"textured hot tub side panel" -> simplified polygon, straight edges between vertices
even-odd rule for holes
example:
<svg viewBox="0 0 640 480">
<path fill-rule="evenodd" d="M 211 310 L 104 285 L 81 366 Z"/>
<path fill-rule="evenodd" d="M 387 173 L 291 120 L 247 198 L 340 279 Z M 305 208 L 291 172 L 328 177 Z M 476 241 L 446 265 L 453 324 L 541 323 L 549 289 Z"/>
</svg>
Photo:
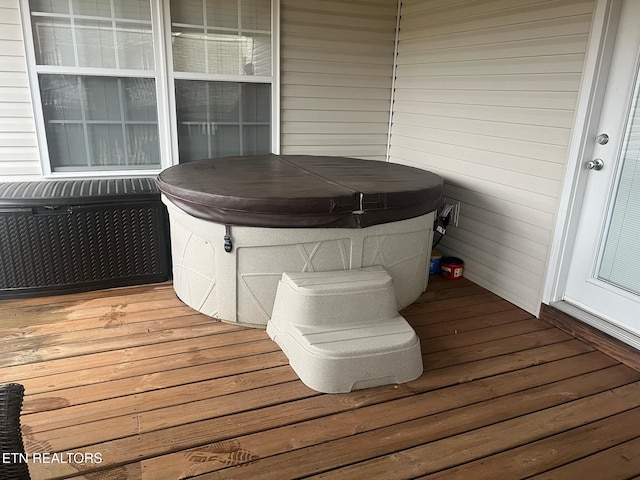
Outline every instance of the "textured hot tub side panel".
<svg viewBox="0 0 640 480">
<path fill-rule="evenodd" d="M 174 280 L 174 288 L 179 298 L 189 306 L 207 315 L 226 321 L 264 328 L 271 315 L 278 283 L 283 272 L 324 271 L 345 270 L 381 264 L 393 278 L 397 303 L 399 310 L 415 301 L 427 287 L 427 265 L 432 239 L 433 212 L 415 218 L 358 229 L 344 228 L 311 228 L 303 229 L 230 226 L 233 249 L 230 253 L 224 251 L 225 225 L 196 218 L 184 212 L 163 196 L 170 218 Z"/>
<path fill-rule="evenodd" d="M 218 293 L 216 289 L 218 279 L 216 273 L 216 247 L 213 243 L 206 240 L 196 232 L 190 230 L 178 220 L 171 220 L 170 225 L 171 246 L 173 267 L 173 284 L 175 292 L 182 301 L 196 310 L 212 317 L 218 317 Z M 211 225 L 212 229 L 218 225 Z"/>
</svg>

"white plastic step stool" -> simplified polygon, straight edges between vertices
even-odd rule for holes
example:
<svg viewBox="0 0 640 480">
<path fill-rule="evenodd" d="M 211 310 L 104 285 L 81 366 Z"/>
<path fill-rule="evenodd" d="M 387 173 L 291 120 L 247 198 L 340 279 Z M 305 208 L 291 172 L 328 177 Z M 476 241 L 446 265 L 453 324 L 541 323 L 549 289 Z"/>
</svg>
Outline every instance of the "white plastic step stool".
<svg viewBox="0 0 640 480">
<path fill-rule="evenodd" d="M 267 333 L 280 347 L 288 358 L 291 366 L 306 385 L 315 390 L 327 393 L 338 393 L 387 384 L 408 382 L 420 376 L 423 370 L 419 338 L 403 317 L 398 314 L 392 278 L 380 265 L 354 270 L 322 272 L 284 273 L 278 285 L 272 316 L 267 325 Z"/>
</svg>

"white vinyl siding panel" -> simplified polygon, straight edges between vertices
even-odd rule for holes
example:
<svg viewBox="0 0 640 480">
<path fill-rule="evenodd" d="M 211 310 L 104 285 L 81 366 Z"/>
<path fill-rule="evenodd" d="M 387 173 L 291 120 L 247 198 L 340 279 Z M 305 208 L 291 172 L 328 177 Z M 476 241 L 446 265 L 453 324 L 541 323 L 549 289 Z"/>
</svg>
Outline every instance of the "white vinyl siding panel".
<svg viewBox="0 0 640 480">
<path fill-rule="evenodd" d="M 28 180 L 41 178 L 41 172 L 29 86 L 18 6 L 18 0 L 0 0 L 0 181 Z"/>
<path fill-rule="evenodd" d="M 287 154 L 333 155 L 385 160 L 393 68 L 393 59 L 397 4 L 396 0 L 360 0 L 338 1 L 281 0 L 281 153 Z"/>
<path fill-rule="evenodd" d="M 458 227 L 450 227 L 438 248 L 447 254 L 465 259 L 465 276 L 535 314 L 540 304 L 548 254 L 567 156 L 594 3 L 590 0 L 495 0 L 479 1 L 405 0 L 402 5 L 390 155 L 390 161 L 421 167 L 445 177 L 445 195 L 461 201 L 461 215 Z"/>
</svg>

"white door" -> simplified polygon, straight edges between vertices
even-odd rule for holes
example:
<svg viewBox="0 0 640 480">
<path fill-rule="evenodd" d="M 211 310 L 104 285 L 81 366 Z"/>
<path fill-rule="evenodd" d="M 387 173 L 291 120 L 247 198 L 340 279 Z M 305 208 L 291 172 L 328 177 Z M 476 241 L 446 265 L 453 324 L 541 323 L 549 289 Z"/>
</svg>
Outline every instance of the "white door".
<svg viewBox="0 0 640 480">
<path fill-rule="evenodd" d="M 586 140 L 594 142 L 593 157 L 585 162 L 584 169 L 592 167 L 589 173 L 567 283 L 564 300 L 640 338 L 640 107 L 638 103 L 638 74 L 640 51 L 640 0 L 624 0 L 598 130 L 598 134 L 607 134 L 608 140 L 602 136 Z"/>
</svg>

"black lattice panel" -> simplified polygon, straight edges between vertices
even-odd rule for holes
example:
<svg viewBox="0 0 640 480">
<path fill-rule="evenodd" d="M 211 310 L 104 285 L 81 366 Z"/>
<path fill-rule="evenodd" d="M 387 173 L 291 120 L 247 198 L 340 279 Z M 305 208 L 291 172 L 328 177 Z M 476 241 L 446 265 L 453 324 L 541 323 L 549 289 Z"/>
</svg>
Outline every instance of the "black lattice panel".
<svg viewBox="0 0 640 480">
<path fill-rule="evenodd" d="M 69 207 L 57 211 L 34 214 L 21 212 L 11 213 L 0 213 L 0 290 L 26 290 L 48 287 L 114 285 L 136 283 L 134 279 L 163 280 L 167 278 L 166 240 L 164 234 L 164 215 L 158 202 L 141 202 L 134 206 L 130 204 Z"/>
</svg>

